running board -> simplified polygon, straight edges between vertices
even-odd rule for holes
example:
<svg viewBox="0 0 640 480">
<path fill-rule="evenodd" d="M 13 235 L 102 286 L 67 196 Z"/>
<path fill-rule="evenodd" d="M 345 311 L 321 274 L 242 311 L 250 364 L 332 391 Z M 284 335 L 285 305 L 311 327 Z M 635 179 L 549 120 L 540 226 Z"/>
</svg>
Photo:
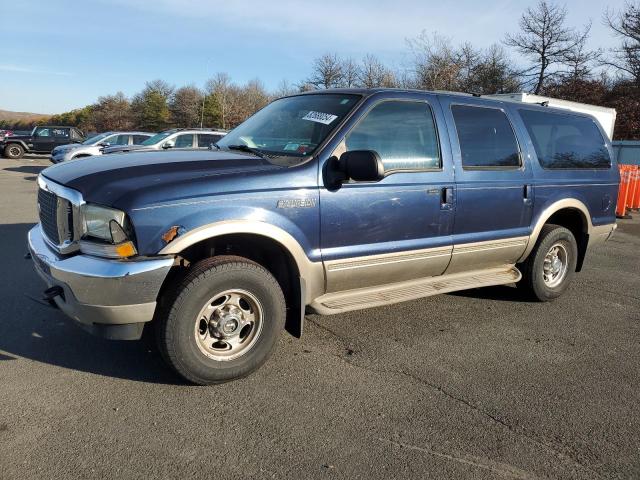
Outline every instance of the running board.
<svg viewBox="0 0 640 480">
<path fill-rule="evenodd" d="M 507 265 L 502 267 L 464 272 L 400 282 L 386 285 L 363 288 L 325 294 L 315 299 L 309 307 L 315 312 L 324 315 L 333 314 L 407 301 L 438 294 L 468 289 L 490 286 L 508 284 L 518 282 L 522 276 L 518 269 L 511 265 Z"/>
</svg>

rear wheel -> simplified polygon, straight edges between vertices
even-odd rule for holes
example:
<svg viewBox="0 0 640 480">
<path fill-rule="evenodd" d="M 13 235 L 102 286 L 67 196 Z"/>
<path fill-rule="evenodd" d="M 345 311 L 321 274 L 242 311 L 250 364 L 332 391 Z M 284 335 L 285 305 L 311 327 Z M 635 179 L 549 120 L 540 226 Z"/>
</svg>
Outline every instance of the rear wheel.
<svg viewBox="0 0 640 480">
<path fill-rule="evenodd" d="M 24 150 L 22 146 L 18 144 L 13 143 L 8 145 L 4 149 L 4 157 L 11 159 L 20 159 L 24 154 Z"/>
<path fill-rule="evenodd" d="M 276 279 L 263 267 L 245 258 L 228 256 L 207 259 L 195 264 L 168 299 L 166 308 L 157 320 L 159 350 L 167 362 L 181 376 L 191 382 L 202 385 L 218 383 L 246 376 L 260 367 L 272 353 L 285 323 L 286 311 L 284 296 Z"/>
<path fill-rule="evenodd" d="M 523 289 L 535 299 L 542 301 L 550 301 L 560 296 L 567 288 L 575 272 L 578 254 L 577 244 L 574 236 L 571 231 L 561 226 L 548 224 L 542 228 L 535 247 L 525 262 L 519 266 L 524 276 L 518 286 Z"/>
</svg>

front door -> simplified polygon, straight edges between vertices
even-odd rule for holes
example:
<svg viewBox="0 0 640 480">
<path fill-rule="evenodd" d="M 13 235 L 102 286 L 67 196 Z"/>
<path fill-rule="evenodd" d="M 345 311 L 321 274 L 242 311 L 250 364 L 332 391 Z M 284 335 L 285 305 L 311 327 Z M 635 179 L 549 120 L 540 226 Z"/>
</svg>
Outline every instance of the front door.
<svg viewBox="0 0 640 480">
<path fill-rule="evenodd" d="M 456 214 L 453 236 L 454 249 L 448 273 L 495 267 L 516 262 L 526 248 L 533 208 L 532 173 L 522 152 L 507 111 L 498 104 L 494 106 L 472 98 L 458 97 L 441 97 L 441 103 L 449 128 L 455 167 L 456 193 Z"/>
<path fill-rule="evenodd" d="M 50 152 L 55 146 L 55 142 L 53 128 L 47 127 L 37 127 L 35 130 L 30 148 L 34 151 L 39 152 Z"/>
<path fill-rule="evenodd" d="M 333 151 L 333 156 L 338 157 L 346 150 L 373 150 L 379 154 L 385 167 L 386 177 L 378 182 L 346 182 L 336 189 L 320 188 L 321 223 L 321 245 L 328 293 L 443 274 L 450 260 L 453 219 L 453 172 L 448 144 L 440 145 L 438 127 L 443 130 L 444 121 L 437 101 L 432 96 L 416 94 L 413 98 L 398 98 L 372 99 L 360 108 L 367 112 L 348 132 Z"/>
</svg>

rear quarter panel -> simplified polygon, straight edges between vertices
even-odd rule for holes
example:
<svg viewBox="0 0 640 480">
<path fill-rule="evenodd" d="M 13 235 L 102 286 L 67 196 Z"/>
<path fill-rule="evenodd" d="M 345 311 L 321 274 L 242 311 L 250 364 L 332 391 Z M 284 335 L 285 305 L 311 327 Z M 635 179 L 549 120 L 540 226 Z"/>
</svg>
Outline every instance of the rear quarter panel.
<svg viewBox="0 0 640 480">
<path fill-rule="evenodd" d="M 575 114 L 585 117 L 592 118 L 600 131 L 602 138 L 611 158 L 611 167 L 607 169 L 553 169 L 543 168 L 538 160 L 533 143 L 518 111 L 525 108 L 542 111 L 549 111 L 549 107 L 523 106 L 516 104 L 511 104 L 507 106 L 511 111 L 513 120 L 516 124 L 521 136 L 525 139 L 527 160 L 533 172 L 534 198 L 534 208 L 532 225 L 536 225 L 541 216 L 552 204 L 563 199 L 572 198 L 581 201 L 589 210 L 591 223 L 595 226 L 610 224 L 615 222 L 615 207 L 617 199 L 619 180 L 619 173 L 610 141 L 598 122 L 590 116 L 585 114 Z M 574 113 L 561 110 L 561 114 Z"/>
</svg>

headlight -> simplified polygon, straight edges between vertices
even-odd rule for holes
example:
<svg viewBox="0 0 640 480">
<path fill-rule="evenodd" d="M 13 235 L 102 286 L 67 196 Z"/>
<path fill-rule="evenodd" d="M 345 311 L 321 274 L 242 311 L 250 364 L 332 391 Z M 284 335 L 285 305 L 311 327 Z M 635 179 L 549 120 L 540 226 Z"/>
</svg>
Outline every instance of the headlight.
<svg viewBox="0 0 640 480">
<path fill-rule="evenodd" d="M 125 213 L 119 210 L 92 204 L 84 204 L 81 208 L 83 231 L 82 239 L 80 243 L 80 250 L 85 254 L 111 258 L 126 258 L 137 254 L 134 244 L 130 238 L 130 231 Z"/>
</svg>

